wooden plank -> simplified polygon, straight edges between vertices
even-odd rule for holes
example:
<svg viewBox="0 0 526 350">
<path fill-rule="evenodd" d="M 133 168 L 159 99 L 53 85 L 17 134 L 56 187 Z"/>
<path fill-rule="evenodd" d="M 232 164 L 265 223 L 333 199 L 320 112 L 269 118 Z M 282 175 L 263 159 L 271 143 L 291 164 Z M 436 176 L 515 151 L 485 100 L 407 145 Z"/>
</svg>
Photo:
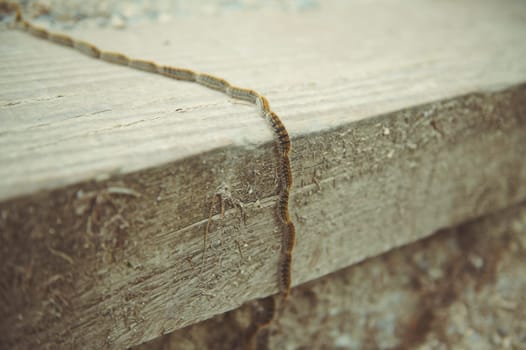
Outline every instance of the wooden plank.
<svg viewBox="0 0 526 350">
<path fill-rule="evenodd" d="M 213 91 L 94 60 L 19 32 L 1 31 L 0 94 L 1 127 L 0 140 L 0 244 L 2 281 L 0 287 L 0 341 L 23 349 L 34 346 L 111 348 L 130 346 L 234 308 L 243 302 L 277 292 L 276 277 L 280 238 L 274 220 L 276 166 L 270 131 L 252 106 L 236 103 Z M 177 21 L 134 28 L 121 33 L 95 30 L 71 33 L 101 47 L 162 63 L 175 64 L 225 77 L 234 84 L 254 88 L 266 95 L 293 135 L 292 165 L 295 183 L 291 205 L 298 232 L 298 243 L 293 264 L 293 283 L 297 285 L 427 235 L 440 228 L 507 206 L 526 197 L 525 133 L 526 73 L 524 38 L 526 27 L 519 19 L 526 11 L 521 2 L 444 4 L 418 1 L 394 5 L 382 2 L 333 5 L 311 14 L 248 14 Z M 217 192 L 225 199 L 225 216 L 216 206 L 205 256 L 203 238 L 212 198 Z"/>
<path fill-rule="evenodd" d="M 515 14 L 525 9 L 520 2 L 510 1 L 505 7 L 489 3 L 476 10 L 467 1 L 466 6 L 446 4 L 427 4 L 371 5 L 366 2 L 339 9 L 334 5 L 315 14 L 241 14 L 228 19 L 216 18 L 194 19 L 134 28 L 127 31 L 79 30 L 71 34 L 105 49 L 166 64 L 182 66 L 224 77 L 236 85 L 250 87 L 266 95 L 277 113 L 282 116 L 294 137 L 323 131 L 386 112 L 471 92 L 505 87 L 524 82 L 526 65 L 522 64 L 524 27 Z M 69 49 L 53 45 L 16 31 L 1 31 L 0 101 L 2 107 L 1 176 L 0 198 L 8 198 L 42 189 L 54 188 L 108 174 L 125 173 L 234 145 L 251 146 L 271 141 L 271 133 L 253 108 L 230 100 L 221 94 L 190 83 L 176 82 L 116 65 L 104 64 Z M 476 18 L 475 24 L 465 22 L 465 18 Z"/>
<path fill-rule="evenodd" d="M 449 348 L 462 349 L 525 348 L 524 332 L 526 328 L 526 243 L 526 201 L 517 205 L 440 232 L 426 239 L 397 249 L 305 284 L 293 290 L 290 300 L 271 326 L 267 335 L 262 333 L 258 342 L 261 349 L 379 349 Z M 249 334 L 254 311 L 253 305 L 247 304 L 240 308 L 174 332 L 132 349 L 145 350 L 243 349 Z"/>
</svg>

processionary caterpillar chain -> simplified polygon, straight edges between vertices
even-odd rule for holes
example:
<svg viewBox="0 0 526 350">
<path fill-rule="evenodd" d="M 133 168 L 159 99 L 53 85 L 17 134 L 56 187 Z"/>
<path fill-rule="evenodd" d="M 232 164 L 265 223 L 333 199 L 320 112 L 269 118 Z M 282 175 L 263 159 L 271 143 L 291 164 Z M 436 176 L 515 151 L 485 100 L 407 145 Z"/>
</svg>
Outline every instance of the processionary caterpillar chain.
<svg viewBox="0 0 526 350">
<path fill-rule="evenodd" d="M 123 54 L 115 52 L 104 51 L 92 44 L 84 41 L 78 40 L 63 34 L 50 32 L 43 28 L 34 25 L 23 18 L 19 4 L 0 1 L 0 10 L 10 13 L 15 13 L 15 25 L 36 37 L 49 40 L 54 43 L 73 48 L 82 54 L 108 62 L 127 66 L 131 68 L 153 73 L 157 73 L 173 79 L 195 82 L 208 88 L 219 91 L 234 99 L 242 100 L 256 105 L 263 117 L 267 119 L 274 132 L 279 158 L 279 172 L 280 176 L 279 193 L 277 203 L 277 215 L 283 232 L 282 253 L 279 269 L 279 287 L 284 299 L 289 296 L 291 285 L 291 267 L 292 253 L 295 243 L 295 228 L 289 214 L 289 196 L 292 185 L 291 165 L 289 156 L 291 144 L 287 130 L 279 117 L 270 108 L 268 100 L 262 95 L 253 90 L 233 86 L 227 81 L 209 74 L 201 73 L 182 68 L 158 65 L 154 62 L 130 58 Z"/>
</svg>

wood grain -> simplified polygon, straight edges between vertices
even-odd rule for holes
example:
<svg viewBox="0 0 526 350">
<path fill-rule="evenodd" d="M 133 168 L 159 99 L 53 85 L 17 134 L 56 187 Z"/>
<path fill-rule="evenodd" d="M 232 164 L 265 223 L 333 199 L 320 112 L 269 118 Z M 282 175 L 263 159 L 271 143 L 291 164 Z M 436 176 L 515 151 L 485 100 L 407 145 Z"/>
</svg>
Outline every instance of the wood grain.
<svg viewBox="0 0 526 350">
<path fill-rule="evenodd" d="M 526 201 L 517 205 L 442 231 L 430 237 L 397 249 L 302 285 L 294 289 L 290 299 L 273 324 L 268 335 L 259 337 L 260 349 L 364 349 L 467 348 L 479 347 L 490 349 L 497 347 L 523 348 L 526 323 L 526 247 L 523 240 L 526 235 Z M 171 333 L 129 350 L 186 350 L 209 349 L 223 350 L 242 349 L 251 325 L 249 321 L 254 306 L 248 304 L 243 307 Z M 500 335 L 495 329 L 495 324 L 507 331 Z"/>
<path fill-rule="evenodd" d="M 276 267 L 279 259 L 280 237 L 275 220 L 276 164 L 271 132 L 253 106 L 235 102 L 214 91 L 92 59 L 17 31 L 0 31 L 0 69 L 0 248 L 2 280 L 0 286 L 0 343 L 19 348 L 46 347 L 124 348 L 229 310 L 249 300 L 276 292 Z M 501 4 L 413 2 L 395 4 L 380 2 L 330 5 L 310 14 L 248 14 L 146 25 L 121 32 L 98 30 L 68 33 L 105 49 L 162 64 L 182 66 L 227 78 L 233 85 L 250 87 L 265 94 L 292 134 L 292 167 L 295 183 L 291 200 L 291 213 L 297 224 L 298 239 L 293 268 L 294 286 L 428 235 L 436 230 L 517 202 L 526 197 L 526 166 L 522 156 L 526 151 L 526 81 L 524 4 L 513 1 Z M 225 217 L 217 204 L 203 266 L 202 245 L 211 199 L 218 193 L 225 201 Z"/>
<path fill-rule="evenodd" d="M 523 40 L 524 28 L 520 20 L 521 2 L 510 1 L 505 7 L 489 3 L 479 8 L 448 4 L 426 4 L 413 11 L 413 3 L 393 5 L 371 5 L 359 3 L 351 8 L 322 8 L 319 13 L 302 15 L 270 14 L 246 14 L 227 21 L 220 18 L 208 18 L 137 27 L 124 32 L 105 29 L 77 31 L 69 34 L 96 43 L 100 48 L 169 65 L 176 65 L 224 77 L 237 86 L 249 87 L 267 96 L 294 136 L 326 130 L 382 113 L 462 94 L 501 88 L 523 82 L 526 75 Z M 257 145 L 271 140 L 271 133 L 253 108 L 224 98 L 221 94 L 188 84 L 166 80 L 114 65 L 105 65 L 59 46 L 54 46 L 16 31 L 1 31 L 0 100 L 3 118 L 0 159 L 2 183 L 0 189 L 0 198 L 8 198 L 91 179 L 102 174 L 126 173 L 200 154 L 204 152 L 234 145 Z M 244 31 L 238 31 L 239 23 L 243 23 Z"/>
</svg>

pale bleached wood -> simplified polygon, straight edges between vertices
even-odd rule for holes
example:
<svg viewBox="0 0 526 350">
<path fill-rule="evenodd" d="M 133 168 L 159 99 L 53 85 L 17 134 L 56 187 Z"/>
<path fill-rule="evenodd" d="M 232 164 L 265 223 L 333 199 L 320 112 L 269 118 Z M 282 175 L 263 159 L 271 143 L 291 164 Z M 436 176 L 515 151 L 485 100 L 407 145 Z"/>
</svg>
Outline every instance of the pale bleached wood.
<svg viewBox="0 0 526 350">
<path fill-rule="evenodd" d="M 238 306 L 243 302 L 275 292 L 280 233 L 274 229 L 275 161 L 270 131 L 253 108 L 201 87 L 100 62 L 18 32 L 0 31 L 1 132 L 0 136 L 1 252 L 0 319 L 1 341 L 23 348 L 38 345 L 119 348 L 139 343 Z M 526 12 L 520 2 L 451 5 L 417 1 L 398 5 L 358 3 L 349 8 L 327 8 L 307 15 L 250 14 L 223 19 L 207 18 L 134 28 L 124 32 L 93 31 L 72 33 L 105 48 L 137 57 L 208 72 L 264 93 L 293 134 L 292 164 L 295 181 L 291 206 L 299 234 L 293 267 L 293 281 L 296 285 L 425 236 L 441 228 L 508 205 L 526 197 L 525 122 L 526 72 L 524 37 L 526 25 L 518 19 Z M 216 208 L 204 262 L 202 244 L 211 198 L 219 192 L 227 202 L 224 219 Z"/>
<path fill-rule="evenodd" d="M 318 11 L 304 14 L 250 13 L 223 18 L 197 18 L 131 28 L 127 31 L 95 30 L 76 30 L 72 35 L 91 42 L 106 50 L 121 52 L 129 56 L 189 68 L 223 77 L 236 85 L 254 89 L 268 96 L 273 109 L 283 118 L 293 136 L 326 130 L 382 113 L 461 94 L 504 87 L 523 82 L 526 76 L 524 35 L 525 27 L 519 16 L 525 11 L 521 1 L 508 1 L 505 6 L 490 2 L 476 8 L 467 1 L 462 5 L 426 3 L 371 4 L 366 1 L 350 5 L 327 4 Z M 193 84 L 178 82 L 85 57 L 72 50 L 14 31 L 1 31 L 0 36 L 0 102 L 2 110 L 2 130 L 0 160 L 0 199 L 91 179 L 102 174 L 125 173 L 233 145 L 257 145 L 271 140 L 271 133 L 251 106 L 229 100 L 221 94 Z"/>
</svg>

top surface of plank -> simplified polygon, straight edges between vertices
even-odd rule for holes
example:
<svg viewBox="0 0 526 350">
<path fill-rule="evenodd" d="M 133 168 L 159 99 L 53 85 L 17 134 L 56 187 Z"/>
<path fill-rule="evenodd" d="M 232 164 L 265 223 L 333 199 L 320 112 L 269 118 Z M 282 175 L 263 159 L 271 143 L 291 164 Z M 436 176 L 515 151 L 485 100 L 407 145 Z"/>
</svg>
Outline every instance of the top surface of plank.
<svg viewBox="0 0 526 350">
<path fill-rule="evenodd" d="M 526 80 L 526 20 L 526 6 L 521 1 L 489 2 L 475 6 L 468 0 L 457 2 L 431 2 L 414 10 L 414 2 L 377 3 L 368 1 L 345 4 L 327 3 L 314 12 L 301 14 L 266 13 L 234 14 L 217 18 L 183 19 L 167 23 L 138 26 L 125 31 L 101 30 L 78 30 L 69 34 L 93 43 L 103 49 L 125 53 L 131 57 L 153 60 L 159 63 L 189 68 L 223 77 L 235 85 L 254 89 L 268 97 L 273 109 L 281 116 L 293 137 L 320 131 L 406 107 L 470 92 L 505 88 Z M 272 134 L 253 106 L 233 101 L 221 94 L 193 84 L 177 81 L 88 58 L 74 51 L 14 30 L 0 32 L 0 188 L 0 200 L 117 173 L 124 173 L 162 164 L 223 147 L 238 145 L 249 147 L 271 140 Z"/>
</svg>

